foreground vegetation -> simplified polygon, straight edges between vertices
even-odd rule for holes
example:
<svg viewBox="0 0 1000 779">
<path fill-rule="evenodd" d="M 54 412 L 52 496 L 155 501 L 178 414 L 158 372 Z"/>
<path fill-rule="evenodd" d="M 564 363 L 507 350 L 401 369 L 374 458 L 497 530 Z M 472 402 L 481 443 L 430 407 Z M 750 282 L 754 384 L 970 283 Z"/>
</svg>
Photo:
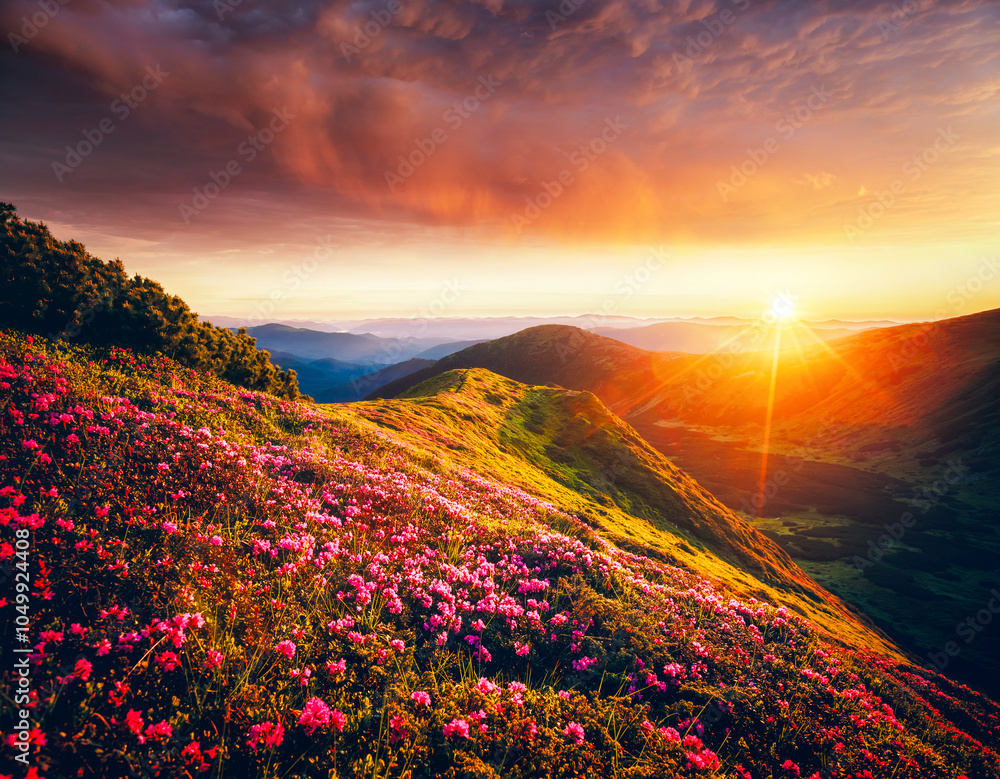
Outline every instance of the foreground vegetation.
<svg viewBox="0 0 1000 779">
<path fill-rule="evenodd" d="M 1000 710 L 992 702 L 927 670 L 840 644 L 779 604 L 735 596 L 727 585 L 620 549 L 553 503 L 458 467 L 351 416 L 235 387 L 164 358 L 148 359 L 118 349 L 103 354 L 6 333 L 0 337 L 0 555 L 7 567 L 3 645 L 31 647 L 26 690 L 9 662 L 3 669 L 3 772 L 22 754 L 40 776 L 475 777 L 859 777 L 914 778 L 1000 777 Z M 30 727 L 19 730 L 18 706 L 29 711 Z"/>
<path fill-rule="evenodd" d="M 0 325 L 67 341 L 106 347 L 123 347 L 146 353 L 164 353 L 184 366 L 207 371 L 235 384 L 292 399 L 300 397 L 295 371 L 281 371 L 244 331 L 235 332 L 200 321 L 181 298 L 167 294 L 157 282 L 138 276 L 128 277 L 120 260 L 107 263 L 88 253 L 80 242 L 56 240 L 44 224 L 19 219 L 12 204 L 0 203 Z"/>
</svg>

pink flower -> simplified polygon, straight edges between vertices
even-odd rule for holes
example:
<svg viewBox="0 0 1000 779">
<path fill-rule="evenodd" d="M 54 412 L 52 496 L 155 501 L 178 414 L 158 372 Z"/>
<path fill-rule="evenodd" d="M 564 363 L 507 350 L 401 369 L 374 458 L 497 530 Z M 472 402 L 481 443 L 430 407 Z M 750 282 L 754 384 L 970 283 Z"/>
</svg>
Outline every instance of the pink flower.
<svg viewBox="0 0 1000 779">
<path fill-rule="evenodd" d="M 135 710 L 129 710 L 126 716 L 125 723 L 126 725 L 132 732 L 138 736 L 140 743 L 144 743 L 146 739 L 142 736 L 143 720 L 140 712 Z"/>
<path fill-rule="evenodd" d="M 660 735 L 669 743 L 681 743 L 681 737 L 678 731 L 671 727 L 663 727 L 659 728 Z"/>
<path fill-rule="evenodd" d="M 530 653 L 530 644 L 523 644 L 519 642 L 515 641 L 515 648 L 516 654 L 520 656 L 524 656 Z"/>
<path fill-rule="evenodd" d="M 405 645 L 403 641 L 397 639 L 390 642 L 390 647 L 398 653 L 402 653 L 404 651 Z"/>
<path fill-rule="evenodd" d="M 267 749 L 273 749 L 280 745 L 283 741 L 285 731 L 283 727 L 280 723 L 273 723 L 268 721 L 257 725 L 251 726 L 247 746 L 256 751 L 262 742 Z"/>
<path fill-rule="evenodd" d="M 469 725 L 467 721 L 463 719 L 456 718 L 443 727 L 443 733 L 445 737 L 449 738 L 454 736 L 467 739 L 469 736 Z"/>
<path fill-rule="evenodd" d="M 295 655 L 296 649 L 296 645 L 292 642 L 288 640 L 283 640 L 274 647 L 275 651 L 282 653 L 290 660 Z"/>
<path fill-rule="evenodd" d="M 499 691 L 500 687 L 488 679 L 481 677 L 474 688 L 476 691 L 484 695 L 491 695 Z"/>
<path fill-rule="evenodd" d="M 173 651 L 166 651 L 155 657 L 155 662 L 165 671 L 173 671 L 179 664 L 179 658 Z"/>
<path fill-rule="evenodd" d="M 224 658 L 223 654 L 219 651 L 215 650 L 209 650 L 207 654 L 208 656 L 207 660 L 203 663 L 203 667 L 210 669 L 220 667 Z"/>
<path fill-rule="evenodd" d="M 74 675 L 82 681 L 86 682 L 90 677 L 92 669 L 92 664 L 85 659 L 81 659 L 77 661 L 74 671 Z"/>
<path fill-rule="evenodd" d="M 800 776 L 800 770 L 799 766 L 789 759 L 786 759 L 781 767 L 786 771 L 790 772 L 794 776 Z"/>
<path fill-rule="evenodd" d="M 308 735 L 311 735 L 318 727 L 330 725 L 332 712 L 325 702 L 316 697 L 312 697 L 307 702 L 299 718 L 298 722 L 303 725 Z"/>
<path fill-rule="evenodd" d="M 405 726 L 406 722 L 405 718 L 399 715 L 390 716 L 389 724 L 391 729 L 390 739 L 390 743 L 394 743 L 405 738 L 409 734 Z"/>
<path fill-rule="evenodd" d="M 585 741 L 585 733 L 583 728 L 579 723 L 571 722 L 564 728 L 563 733 L 577 745 L 582 745 Z"/>
<path fill-rule="evenodd" d="M 331 711 L 331 722 L 336 729 L 340 732 L 342 732 L 346 723 L 346 715 L 335 709 Z"/>
<path fill-rule="evenodd" d="M 170 738 L 173 734 L 172 727 L 165 720 L 161 720 L 160 722 L 154 725 L 150 725 L 146 730 L 145 734 L 148 739 L 159 740 Z"/>
<path fill-rule="evenodd" d="M 414 691 L 410 697 L 417 705 L 426 707 L 430 705 L 431 700 L 429 694 L 424 691 Z"/>
</svg>

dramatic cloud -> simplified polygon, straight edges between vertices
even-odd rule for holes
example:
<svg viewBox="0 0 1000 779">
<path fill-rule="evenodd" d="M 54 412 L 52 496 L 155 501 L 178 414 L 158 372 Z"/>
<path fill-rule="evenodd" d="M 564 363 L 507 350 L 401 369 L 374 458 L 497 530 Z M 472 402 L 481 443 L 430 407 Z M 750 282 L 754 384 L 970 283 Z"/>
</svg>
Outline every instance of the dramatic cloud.
<svg viewBox="0 0 1000 779">
<path fill-rule="evenodd" d="M 822 1 L 772 0 L 547 0 L 373 0 L 285 3 L 268 0 L 115 0 L 8 0 L 0 12 L 8 46 L 0 58 L 0 197 L 14 200 L 27 213 L 156 243 L 196 241 L 220 250 L 227 240 L 264 240 L 265 225 L 284 215 L 306 225 L 355 225 L 349 235 L 402 235 L 406 230 L 470 229 L 484 240 L 513 244 L 542 239 L 569 245 L 730 242 L 744 245 L 851 244 L 851 231 L 885 192 L 879 234 L 918 243 L 928 236 L 982 242 L 995 231 L 1000 163 L 995 131 L 1000 77 L 1000 7 L 987 0 Z"/>
</svg>

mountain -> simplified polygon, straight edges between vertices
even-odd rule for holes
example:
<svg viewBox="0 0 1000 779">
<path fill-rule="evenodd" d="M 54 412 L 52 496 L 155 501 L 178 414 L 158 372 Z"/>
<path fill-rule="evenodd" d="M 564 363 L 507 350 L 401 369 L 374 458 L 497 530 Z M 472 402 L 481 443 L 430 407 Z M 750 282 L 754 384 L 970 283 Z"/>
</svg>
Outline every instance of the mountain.
<svg viewBox="0 0 1000 779">
<path fill-rule="evenodd" d="M 301 392 L 314 398 L 331 387 L 351 382 L 372 371 L 372 365 L 365 363 L 349 363 L 331 358 L 317 359 L 306 359 L 286 352 L 276 351 L 269 351 L 270 358 L 274 364 L 286 370 L 295 370 Z"/>
<path fill-rule="evenodd" d="M 1000 385 L 1000 311 L 991 311 L 953 319 L 867 331 L 822 344 L 780 351 L 767 456 L 762 452 L 774 353 L 655 354 L 572 328 L 541 327 L 466 349 L 374 393 L 389 398 L 438 373 L 457 368 L 481 367 L 520 381 L 593 392 L 659 450 L 692 475 L 730 509 L 741 511 L 815 578 L 865 612 L 900 643 L 927 658 L 941 658 L 941 646 L 959 647 L 944 663 L 963 678 L 987 685 L 1000 674 L 1000 638 L 995 627 L 974 633 L 969 643 L 955 625 L 965 615 L 978 613 L 1000 582 L 996 531 Z"/>
<path fill-rule="evenodd" d="M 686 352 L 699 354 L 741 348 L 745 350 L 750 343 L 757 349 L 764 347 L 773 347 L 779 328 L 758 322 L 733 325 L 701 324 L 688 322 L 665 322 L 636 328 L 593 328 L 592 332 L 650 351 Z M 781 327 L 783 337 L 793 337 L 798 344 L 805 346 L 854 334 L 857 330 L 848 328 L 824 329 L 798 324 Z"/>
<path fill-rule="evenodd" d="M 940 779 L 1000 777 L 1000 706 L 916 663 L 805 576 L 785 555 L 658 454 L 590 393 L 523 385 L 478 369 L 442 373 L 397 400 L 318 406 L 241 389 L 171 361 L 0 333 L 0 361 L 5 413 L 0 416 L 0 555 L 31 579 L 20 605 L 2 600 L 13 617 L 2 624 L 4 646 L 24 645 L 31 688 L 11 695 L 31 712 L 23 728 L 33 771 L 44 776 L 280 776 L 503 777 L 652 776 Z M 17 735 L 0 740 L 3 760 L 20 755 Z M 20 723 L 4 712 L 3 730 L 16 735 Z"/>
<path fill-rule="evenodd" d="M 267 324 L 247 329 L 247 333 L 256 338 L 260 348 L 288 353 L 307 360 L 330 358 L 349 363 L 388 364 L 408 359 L 418 353 L 441 343 L 438 339 L 385 339 L 369 334 L 359 334 L 340 332 L 329 333 L 277 324 Z"/>
<path fill-rule="evenodd" d="M 361 399 L 371 392 L 387 384 L 433 364 L 433 360 L 418 358 L 413 358 L 388 366 L 372 372 L 365 371 L 356 376 L 352 376 L 349 381 L 342 381 L 311 394 L 318 403 L 335 403 L 356 401 Z"/>
<path fill-rule="evenodd" d="M 655 386 L 659 376 L 677 356 L 651 353 L 596 334 L 566 325 L 541 325 L 502 338 L 477 344 L 443 358 L 431 366 L 385 386 L 370 395 L 374 398 L 393 397 L 437 374 L 460 368 L 483 368 L 523 383 L 532 384 L 555 384 L 566 388 L 593 392 L 614 411 L 620 403 L 630 404 L 637 387 Z"/>
<path fill-rule="evenodd" d="M 418 354 L 418 358 L 434 361 L 469 347 L 483 342 L 484 339 L 449 342 L 432 347 Z"/>
</svg>

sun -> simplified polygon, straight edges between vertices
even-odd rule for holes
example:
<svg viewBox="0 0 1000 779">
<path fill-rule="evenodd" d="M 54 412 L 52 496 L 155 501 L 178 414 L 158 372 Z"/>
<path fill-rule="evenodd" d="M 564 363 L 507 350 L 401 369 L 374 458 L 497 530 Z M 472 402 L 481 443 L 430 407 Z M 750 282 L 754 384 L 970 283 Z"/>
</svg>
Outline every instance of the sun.
<svg viewBox="0 0 1000 779">
<path fill-rule="evenodd" d="M 793 318 L 795 310 L 795 305 L 793 299 L 787 294 L 781 293 L 772 301 L 770 311 L 776 320 L 780 322 L 787 322 Z"/>
</svg>

